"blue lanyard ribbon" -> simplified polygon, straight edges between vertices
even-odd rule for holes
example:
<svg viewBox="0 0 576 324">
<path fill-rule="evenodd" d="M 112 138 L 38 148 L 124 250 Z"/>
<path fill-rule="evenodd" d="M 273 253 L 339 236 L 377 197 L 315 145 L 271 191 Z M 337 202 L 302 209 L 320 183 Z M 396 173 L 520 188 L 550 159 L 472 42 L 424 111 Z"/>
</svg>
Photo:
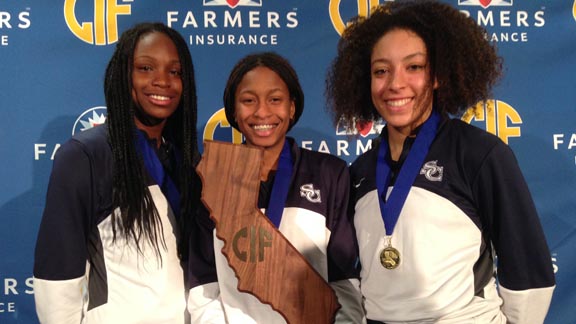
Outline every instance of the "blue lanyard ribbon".
<svg viewBox="0 0 576 324">
<path fill-rule="evenodd" d="M 175 217 L 179 217 L 180 213 L 180 194 L 175 184 L 168 174 L 165 171 L 163 166 L 158 157 L 156 152 L 142 131 L 137 130 L 137 150 L 141 155 L 147 172 L 160 187 L 167 200 L 171 207 Z"/>
<path fill-rule="evenodd" d="M 290 145 L 288 139 L 285 140 L 279 159 L 277 169 L 268 206 L 266 210 L 266 214 L 273 224 L 278 228 L 279 228 L 280 223 L 285 205 L 293 171 L 293 162 Z"/>
<path fill-rule="evenodd" d="M 429 150 L 431 144 L 435 137 L 440 120 L 440 115 L 434 111 L 419 131 L 407 157 L 401 168 L 389 198 L 385 200 L 386 190 L 390 181 L 390 168 L 387 162 L 388 146 L 388 142 L 385 138 L 380 142 L 376 171 L 376 180 L 379 199 L 380 209 L 385 226 L 386 235 L 390 236 L 393 232 L 401 211 L 411 187 L 423 164 Z"/>
</svg>

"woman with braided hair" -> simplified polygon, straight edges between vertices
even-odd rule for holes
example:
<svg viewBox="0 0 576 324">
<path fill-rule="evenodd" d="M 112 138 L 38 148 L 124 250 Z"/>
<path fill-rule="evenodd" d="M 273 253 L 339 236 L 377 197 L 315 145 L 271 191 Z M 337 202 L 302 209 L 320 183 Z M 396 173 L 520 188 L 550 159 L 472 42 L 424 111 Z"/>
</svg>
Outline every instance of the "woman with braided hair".
<svg viewBox="0 0 576 324">
<path fill-rule="evenodd" d="M 141 23 L 124 32 L 106 69 L 104 88 L 108 114 L 106 123 L 76 135 L 60 148 L 55 158 L 35 253 L 34 284 L 37 313 L 41 323 L 187 323 L 185 278 L 190 225 L 199 201 L 199 182 L 193 168 L 198 157 L 196 133 L 196 95 L 193 64 L 186 42 L 176 31 L 160 23 Z"/>
<path fill-rule="evenodd" d="M 357 121 L 383 118 L 387 125 L 369 150 L 351 165 L 351 204 L 361 263 L 361 286 L 368 323 L 543 323 L 555 285 L 551 258 L 533 201 L 512 150 L 495 136 L 450 116 L 458 115 L 478 102 L 488 99 L 491 89 L 501 74 L 501 60 L 486 39 L 484 30 L 453 7 L 438 1 L 393 1 L 374 9 L 369 18 L 356 17 L 347 27 L 338 46 L 338 54 L 329 71 L 327 83 L 327 96 L 335 120 L 345 119 L 351 127 Z"/>
</svg>

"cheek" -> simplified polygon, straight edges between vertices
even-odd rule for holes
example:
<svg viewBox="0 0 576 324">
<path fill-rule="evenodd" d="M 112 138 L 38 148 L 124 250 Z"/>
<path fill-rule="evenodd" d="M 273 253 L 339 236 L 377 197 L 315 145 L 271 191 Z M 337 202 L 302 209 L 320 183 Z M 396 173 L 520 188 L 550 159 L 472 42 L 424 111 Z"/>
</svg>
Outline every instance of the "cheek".
<svg viewBox="0 0 576 324">
<path fill-rule="evenodd" d="M 138 102 L 137 97 L 137 93 L 135 89 L 133 87 L 131 91 L 132 98 L 134 102 Z"/>
<path fill-rule="evenodd" d="M 380 79 L 372 78 L 371 83 L 371 94 L 373 98 L 377 97 L 382 94 L 382 93 L 385 88 L 385 83 L 383 79 Z"/>
</svg>

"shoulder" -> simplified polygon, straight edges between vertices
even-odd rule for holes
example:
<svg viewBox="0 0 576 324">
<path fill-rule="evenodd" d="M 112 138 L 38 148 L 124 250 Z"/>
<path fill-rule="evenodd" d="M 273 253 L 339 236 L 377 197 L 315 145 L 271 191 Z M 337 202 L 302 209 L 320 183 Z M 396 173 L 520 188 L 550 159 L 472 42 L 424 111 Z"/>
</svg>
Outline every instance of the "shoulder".
<svg viewBox="0 0 576 324">
<path fill-rule="evenodd" d="M 366 177 L 370 178 L 376 167 L 377 159 L 378 155 L 378 151 L 382 137 L 380 136 L 372 140 L 372 147 L 367 151 L 361 155 L 357 157 L 355 161 L 351 164 L 350 168 L 350 172 L 353 179 L 358 178 L 362 178 Z"/>
<path fill-rule="evenodd" d="M 55 163 L 62 166 L 69 165 L 79 169 L 83 165 L 94 167 L 104 173 L 111 172 L 112 168 L 112 150 L 109 143 L 107 133 L 107 126 L 101 125 L 82 132 L 75 135 L 61 146 L 58 150 L 55 157 Z"/>
<path fill-rule="evenodd" d="M 449 119 L 443 123 L 439 131 L 439 135 L 445 134 L 450 136 L 451 138 L 459 140 L 466 143 L 488 147 L 504 144 L 499 138 L 483 129 L 477 127 L 458 119 Z"/>
</svg>

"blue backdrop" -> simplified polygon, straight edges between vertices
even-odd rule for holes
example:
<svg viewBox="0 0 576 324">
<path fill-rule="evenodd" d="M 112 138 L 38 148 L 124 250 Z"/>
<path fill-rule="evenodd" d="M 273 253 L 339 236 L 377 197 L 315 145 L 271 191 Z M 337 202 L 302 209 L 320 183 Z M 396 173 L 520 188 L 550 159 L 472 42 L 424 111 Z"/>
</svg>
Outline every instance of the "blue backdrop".
<svg viewBox="0 0 576 324">
<path fill-rule="evenodd" d="M 240 142 L 241 138 L 226 122 L 222 108 L 222 93 L 228 73 L 239 58 L 253 51 L 273 50 L 287 57 L 298 71 L 306 97 L 304 113 L 299 123 L 291 132 L 301 146 L 334 154 L 350 162 L 369 147 L 371 139 L 383 126 L 379 122 L 352 130 L 333 126 L 325 112 L 324 85 L 326 69 L 336 53 L 336 45 L 346 20 L 358 14 L 367 15 L 371 6 L 380 2 L 372 0 L 170 0 L 63 0 L 59 1 L 23 0 L 1 0 L 0 5 L 0 108 L 0 222 L 0 323 L 37 323 L 34 308 L 32 281 L 33 251 L 54 154 L 60 145 L 74 133 L 103 122 L 106 115 L 103 93 L 103 73 L 121 31 L 140 21 L 160 21 L 172 26 L 187 39 L 195 63 L 199 104 L 199 130 L 202 138 Z M 576 323 L 576 278 L 570 273 L 576 273 L 576 153 L 576 3 L 572 0 L 449 0 L 448 2 L 467 14 L 488 30 L 488 38 L 496 44 L 505 61 L 505 77 L 495 90 L 493 100 L 477 114 L 463 116 L 467 121 L 497 135 L 514 150 L 533 194 L 550 247 L 557 278 L 557 286 L 546 323 Z"/>
</svg>

